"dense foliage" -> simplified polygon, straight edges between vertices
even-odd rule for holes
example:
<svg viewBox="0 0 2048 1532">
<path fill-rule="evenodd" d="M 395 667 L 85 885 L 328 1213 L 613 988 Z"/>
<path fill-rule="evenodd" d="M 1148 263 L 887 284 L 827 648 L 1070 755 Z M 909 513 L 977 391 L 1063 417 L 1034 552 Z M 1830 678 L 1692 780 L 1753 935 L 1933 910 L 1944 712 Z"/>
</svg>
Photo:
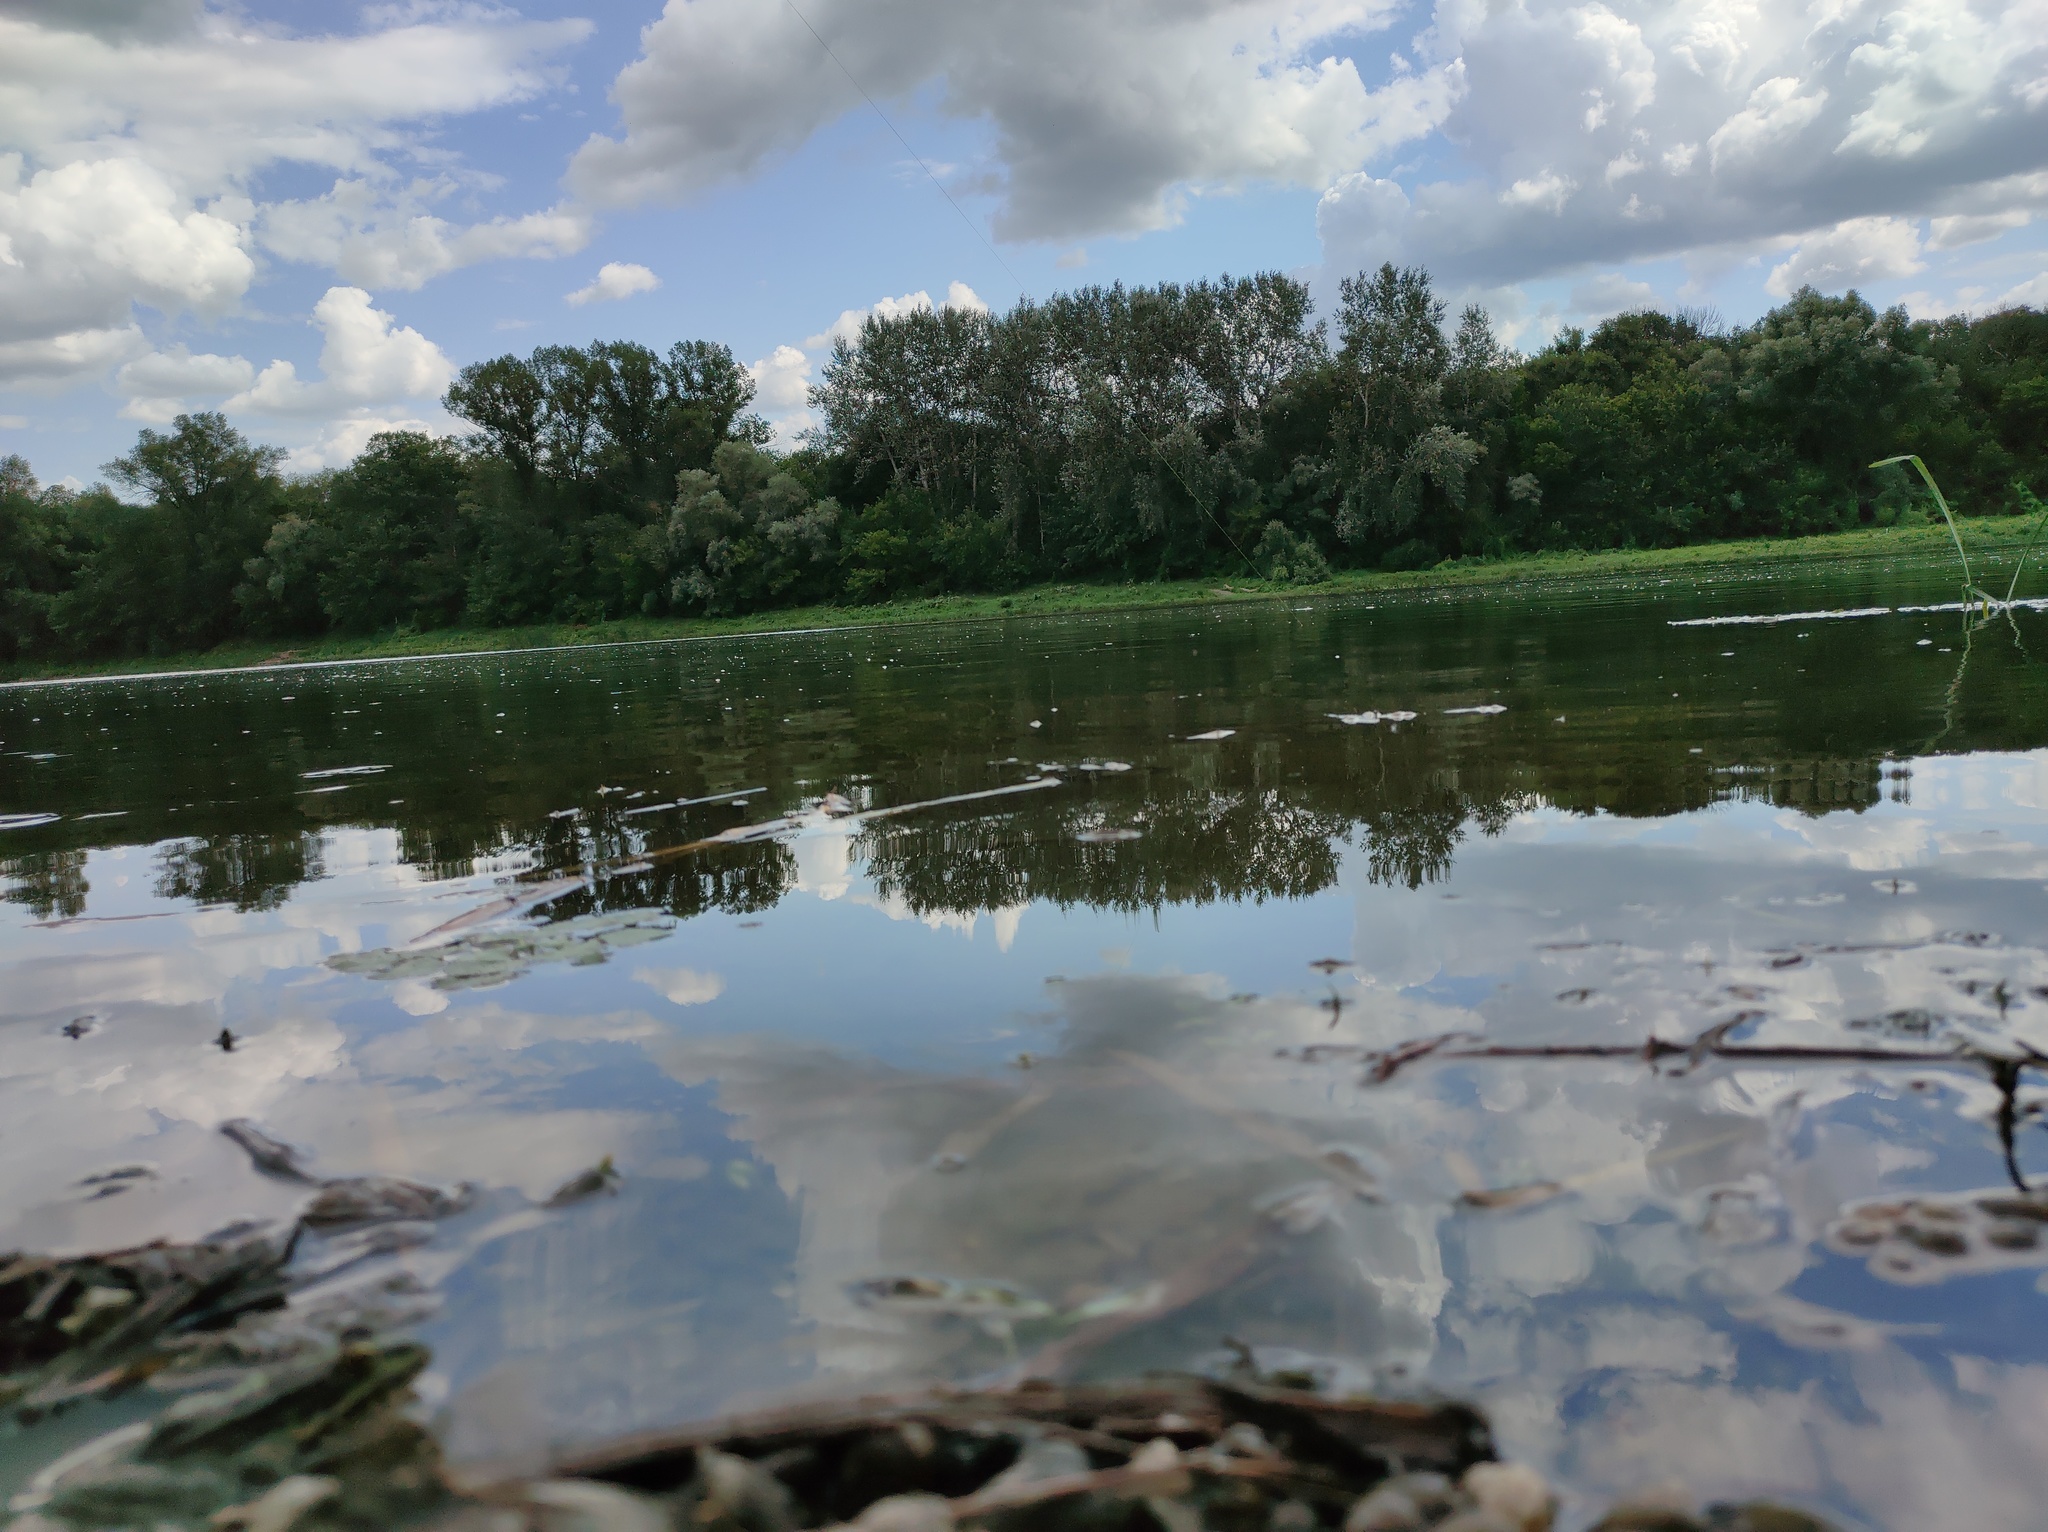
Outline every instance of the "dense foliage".
<svg viewBox="0 0 2048 1532">
<path fill-rule="evenodd" d="M 271 639 L 653 614 L 724 614 L 798 603 L 1016 587 L 1031 582 L 1235 574 L 1311 584 L 1337 566 L 1409 568 L 1521 550 L 1639 546 L 1830 530 L 1920 515 L 1903 479 L 1864 466 L 1900 451 L 1921 453 L 1964 513 L 2003 513 L 2048 490 L 2048 314 L 2025 308 L 1929 323 L 1805 289 L 1746 329 L 1693 314 L 1627 313 L 1524 357 L 1504 348 L 1477 307 L 1449 320 L 1425 273 L 1387 267 L 1343 281 L 1335 315 L 1319 322 L 1305 285 L 1279 274 L 1150 288 L 1089 288 L 994 315 L 950 308 L 874 320 L 835 348 L 812 395 L 820 423 L 797 452 L 771 453 L 748 373 L 718 344 L 553 346 L 466 367 L 444 402 L 473 432 L 453 443 L 410 432 L 379 435 L 348 468 L 287 479 L 276 451 L 250 444 L 218 415 L 183 416 L 106 470 L 126 493 L 40 489 L 20 458 L 0 460 L 0 658 L 167 652 L 243 635 Z"/>
</svg>

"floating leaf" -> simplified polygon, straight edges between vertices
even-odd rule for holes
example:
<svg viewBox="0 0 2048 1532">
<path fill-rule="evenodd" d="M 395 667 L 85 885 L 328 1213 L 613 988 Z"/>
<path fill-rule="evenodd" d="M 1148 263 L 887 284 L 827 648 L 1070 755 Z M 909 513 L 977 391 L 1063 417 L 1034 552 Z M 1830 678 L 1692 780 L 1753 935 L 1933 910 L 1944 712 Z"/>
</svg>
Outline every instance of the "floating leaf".
<svg viewBox="0 0 2048 1532">
<path fill-rule="evenodd" d="M 1469 1190 L 1461 1194 L 1459 1202 L 1466 1207 L 1490 1210 L 1514 1210 L 1542 1204 L 1560 1195 L 1566 1190 L 1561 1184 L 1551 1181 L 1539 1181 L 1505 1188 Z"/>
<path fill-rule="evenodd" d="M 522 976 L 537 962 L 563 962 L 578 967 L 605 963 L 612 950 L 659 940 L 672 932 L 676 921 L 663 910 L 637 909 L 586 915 L 548 925 L 510 928 L 476 927 L 434 946 L 378 949 L 333 955 L 326 962 L 331 969 L 383 980 L 428 979 L 434 988 L 442 990 L 491 987 Z"/>
</svg>

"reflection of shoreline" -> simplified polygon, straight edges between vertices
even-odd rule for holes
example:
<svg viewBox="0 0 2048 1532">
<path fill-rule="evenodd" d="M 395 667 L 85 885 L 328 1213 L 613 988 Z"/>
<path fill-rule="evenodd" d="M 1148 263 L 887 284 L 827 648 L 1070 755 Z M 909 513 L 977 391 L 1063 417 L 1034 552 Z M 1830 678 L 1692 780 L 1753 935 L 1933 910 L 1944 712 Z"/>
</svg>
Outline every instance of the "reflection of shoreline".
<svg viewBox="0 0 2048 1532">
<path fill-rule="evenodd" d="M 1604 783 L 1594 783 L 1586 805 L 1516 787 L 1470 788 L 1443 784 L 1460 776 L 1410 755 L 1403 773 L 1339 791 L 1302 786 L 1173 790 L 1173 782 L 1075 788 L 1043 811 L 876 826 L 857 836 L 808 835 L 789 844 L 715 849 L 680 864 L 606 882 L 604 906 L 660 906 L 684 918 L 711 909 L 757 913 L 793 889 L 835 898 L 856 855 L 866 855 L 882 907 L 926 921 L 957 922 L 990 913 L 1001 921 L 1033 901 L 1133 910 L 1230 900 L 1308 897 L 1334 884 L 1341 841 L 1357 834 L 1367 851 L 1373 880 L 1415 889 L 1448 877 L 1458 845 L 1473 831 L 1492 837 L 1514 816 L 1542 807 L 1643 819 L 1728 802 L 1764 801 L 1811 815 L 1865 808 L 1900 794 L 1907 771 L 1891 760 L 1797 762 L 1693 769 L 1676 805 L 1639 798 L 1608 804 Z M 270 835 L 246 831 L 180 838 L 156 846 L 151 879 L 156 897 L 249 912 L 275 908 L 297 887 L 326 875 L 331 833 L 301 829 Z M 423 849 L 402 827 L 393 833 L 399 857 L 426 878 L 468 877 L 485 870 L 626 862 L 650 845 L 649 832 L 624 809 L 599 808 L 578 825 L 573 855 L 558 826 L 498 826 L 486 851 L 452 866 L 433 837 Z M 79 918 L 90 906 L 86 867 L 92 851 L 29 853 L 0 861 L 5 901 L 24 905 L 38 921 Z M 1075 840 L 1105 816 L 1144 825 L 1141 839 L 1107 849 Z M 560 907 L 575 914 L 591 906 L 570 899 Z"/>
</svg>

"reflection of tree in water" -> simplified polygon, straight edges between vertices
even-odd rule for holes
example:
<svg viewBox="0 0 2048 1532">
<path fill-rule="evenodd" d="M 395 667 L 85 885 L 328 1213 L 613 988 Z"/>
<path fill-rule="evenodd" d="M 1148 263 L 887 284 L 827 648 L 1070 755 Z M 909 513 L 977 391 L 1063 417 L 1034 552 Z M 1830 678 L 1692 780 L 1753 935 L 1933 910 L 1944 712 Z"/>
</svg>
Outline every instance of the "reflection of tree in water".
<svg viewBox="0 0 2048 1532">
<path fill-rule="evenodd" d="M 1051 814 L 1023 814 L 950 822 L 883 822 L 863 835 L 860 845 L 878 893 L 901 900 L 915 914 L 981 912 L 1036 901 L 1129 910 L 1229 900 L 1306 897 L 1334 883 L 1339 860 L 1333 843 L 1349 826 L 1345 817 L 1292 801 L 1280 792 L 1183 792 L 1165 798 L 1136 796 L 1119 812 L 1096 803 L 1065 807 Z M 1081 843 L 1076 834 L 1103 824 L 1142 824 L 1143 840 L 1104 844 Z"/>
<path fill-rule="evenodd" d="M 88 853 L 82 850 L 62 850 L 29 854 L 0 862 L 0 876 L 9 880 L 9 885 L 1 895 L 6 901 L 26 906 L 36 919 L 71 918 L 83 913 L 89 888 L 85 874 Z"/>
<path fill-rule="evenodd" d="M 578 892 L 552 905 L 551 913 L 564 917 L 601 910 L 662 908 L 684 920 L 715 909 L 731 914 L 753 913 L 773 908 L 796 880 L 796 861 L 786 846 L 770 841 L 725 848 L 713 855 L 662 863 L 647 870 L 603 879 L 595 892 Z"/>
<path fill-rule="evenodd" d="M 1820 758 L 1774 762 L 1736 779 L 1736 786 L 1716 796 L 1723 798 L 1758 800 L 1813 816 L 1841 810 L 1860 812 L 1879 803 L 1883 797 L 1883 760 L 1868 758 Z"/>
<path fill-rule="evenodd" d="M 279 908 L 298 883 L 324 876 L 322 837 L 316 832 L 302 831 L 280 835 L 236 834 L 177 841 L 162 849 L 158 858 L 154 887 L 159 898 L 191 900 L 201 905 L 230 904 L 241 913 Z"/>
<path fill-rule="evenodd" d="M 1383 809 L 1366 815 L 1361 826 L 1368 856 L 1369 878 L 1375 884 L 1403 884 L 1412 890 L 1448 876 L 1455 848 L 1463 838 L 1467 804 L 1447 791 L 1433 801 Z"/>
</svg>

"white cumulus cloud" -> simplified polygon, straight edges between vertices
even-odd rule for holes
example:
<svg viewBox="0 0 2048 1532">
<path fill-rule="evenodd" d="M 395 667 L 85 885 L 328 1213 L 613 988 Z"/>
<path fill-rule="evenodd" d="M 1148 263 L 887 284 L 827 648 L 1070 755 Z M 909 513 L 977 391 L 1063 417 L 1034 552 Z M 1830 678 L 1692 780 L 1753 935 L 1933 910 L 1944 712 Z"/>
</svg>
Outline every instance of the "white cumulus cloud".
<svg viewBox="0 0 2048 1532">
<path fill-rule="evenodd" d="M 437 397 L 454 378 L 455 367 L 441 349 L 413 328 L 398 326 L 392 315 L 373 307 L 369 294 L 358 288 L 330 287 L 313 309 L 313 322 L 323 333 L 320 379 L 310 382 L 299 379 L 293 363 L 278 359 L 265 368 L 250 387 L 226 402 L 227 410 L 283 417 L 324 417 L 353 412 L 370 412 L 403 400 Z"/>
<path fill-rule="evenodd" d="M 1905 219 L 1876 217 L 1847 220 L 1831 229 L 1804 239 L 1786 260 L 1772 269 L 1764 285 L 1771 295 L 1782 298 L 1807 285 L 1835 292 L 1881 280 L 1912 275 L 1924 269 L 1920 236 L 1915 224 Z"/>
<path fill-rule="evenodd" d="M 1200 0 L 1159 6 L 1124 0 L 994 0 L 968 7 L 937 0 L 816 0 L 804 9 L 816 38 L 792 9 L 744 0 L 671 0 L 642 36 L 642 53 L 614 82 L 624 133 L 590 138 L 571 166 L 570 187 L 600 205 L 672 200 L 719 182 L 748 176 L 862 102 L 850 75 L 876 99 L 901 99 L 932 85 L 942 112 L 991 127 L 994 163 L 980 179 L 1000 197 L 993 228 L 1004 239 L 1066 239 L 1157 228 L 1176 222 L 1187 194 L 1266 181 L 1319 187 L 1369 153 L 1434 127 L 1453 91 L 1445 71 L 1370 92 L 1337 40 L 1379 30 L 1399 8 L 1395 0 Z"/>
<path fill-rule="evenodd" d="M 803 343 L 804 349 L 815 350 L 830 346 L 837 339 L 856 340 L 869 316 L 884 319 L 898 318 L 913 312 L 932 310 L 935 306 L 928 290 L 921 289 L 898 297 L 884 296 L 865 309 L 847 309 L 825 330 L 807 337 Z M 939 308 L 986 312 L 989 306 L 967 283 L 956 280 L 950 283 L 947 295 Z"/>
<path fill-rule="evenodd" d="M 327 267 L 348 282 L 377 290 L 414 290 L 448 271 L 490 260 L 512 258 L 556 258 L 581 251 L 593 235 L 590 215 L 568 206 L 460 226 L 426 209 L 458 192 L 457 182 L 445 176 L 395 190 L 362 177 L 342 178 L 321 197 L 269 204 L 261 210 L 256 237 L 265 251 L 284 259 Z"/>
<path fill-rule="evenodd" d="M 1438 122 L 1448 169 L 1398 170 L 1368 158 L 1330 179 L 1317 215 L 1327 261 L 1339 272 L 1390 261 L 1428 265 L 1450 287 L 1475 289 L 1677 255 L 1719 260 L 1799 246 L 1780 281 L 1863 282 L 1914 271 L 1927 248 L 1949 248 L 2017 227 L 2048 204 L 2048 32 L 2040 0 L 1985 0 L 1968 7 L 1928 0 L 1834 0 L 1810 8 L 1741 0 L 1517 0 L 1509 5 L 1437 0 L 1416 64 L 1459 79 Z M 1937 219 L 1928 236 L 1910 238 L 1902 226 Z"/>
<path fill-rule="evenodd" d="M 134 309 L 211 319 L 240 308 L 258 277 L 258 253 L 327 265 L 359 285 L 408 288 L 453 267 L 491 258 L 564 254 L 587 240 L 588 216 L 561 208 L 461 227 L 425 210 L 426 192 L 396 166 L 452 160 L 425 137 L 441 119 L 530 98 L 553 85 L 556 56 L 590 32 L 588 21 L 527 22 L 497 7 L 458 4 L 389 8 L 321 19 L 357 29 L 301 33 L 199 0 L 8 0 L 0 6 L 0 388 L 65 388 L 147 354 Z M 262 202 L 262 173 L 281 165 L 334 173 L 334 190 L 308 201 Z M 426 184 L 444 196 L 450 172 Z M 127 392 L 131 401 L 175 397 Z"/>
<path fill-rule="evenodd" d="M 215 399 L 248 389 L 255 377 L 255 367 L 243 357 L 191 352 L 179 347 L 138 357 L 122 366 L 115 376 L 114 388 L 126 401 L 120 413 L 125 418 L 159 425 L 191 407 L 191 401 Z"/>
<path fill-rule="evenodd" d="M 641 264 L 612 262 L 604 264 L 592 282 L 566 295 L 565 301 L 572 306 L 584 306 L 594 302 L 618 300 L 657 290 L 661 285 L 659 277 L 650 269 Z"/>
<path fill-rule="evenodd" d="M 751 364 L 748 369 L 756 384 L 756 402 L 773 416 L 790 414 L 805 409 L 810 381 L 811 360 L 802 349 L 785 344 L 776 348 L 770 355 Z"/>
</svg>

